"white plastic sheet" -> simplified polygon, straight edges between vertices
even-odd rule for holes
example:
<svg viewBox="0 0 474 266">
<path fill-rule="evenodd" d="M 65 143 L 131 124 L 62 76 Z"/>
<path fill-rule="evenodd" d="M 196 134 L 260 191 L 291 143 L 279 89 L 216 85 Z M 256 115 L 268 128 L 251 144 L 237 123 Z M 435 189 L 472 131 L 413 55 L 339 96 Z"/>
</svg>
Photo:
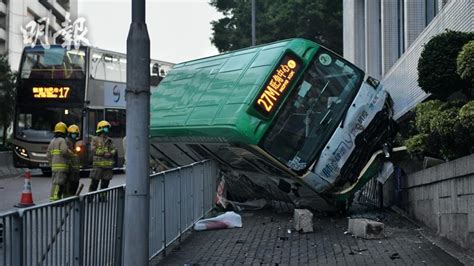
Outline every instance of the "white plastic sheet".
<svg viewBox="0 0 474 266">
<path fill-rule="evenodd" d="M 198 231 L 218 229 L 237 228 L 238 228 L 242 227 L 242 223 L 241 216 L 233 211 L 229 211 L 213 218 L 205 219 L 198 221 L 194 226 L 194 230 Z"/>
</svg>

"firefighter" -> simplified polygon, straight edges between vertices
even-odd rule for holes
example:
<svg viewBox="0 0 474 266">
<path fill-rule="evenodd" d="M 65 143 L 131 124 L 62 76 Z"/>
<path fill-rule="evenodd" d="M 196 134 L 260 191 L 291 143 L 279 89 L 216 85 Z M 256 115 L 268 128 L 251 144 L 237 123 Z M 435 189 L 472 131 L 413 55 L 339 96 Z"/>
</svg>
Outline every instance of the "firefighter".
<svg viewBox="0 0 474 266">
<path fill-rule="evenodd" d="M 80 161 L 79 154 L 80 150 L 76 150 L 76 143 L 79 137 L 80 130 L 77 125 L 73 124 L 68 127 L 67 132 L 68 132 L 67 141 L 68 148 L 72 151 L 72 155 L 69 161 L 69 170 L 65 188 L 66 187 L 65 196 L 74 196 L 79 186 L 80 176 Z"/>
<path fill-rule="evenodd" d="M 96 191 L 100 181 L 100 189 L 107 188 L 111 179 L 112 179 L 113 173 L 114 159 L 117 151 L 113 143 L 112 139 L 108 137 L 109 132 L 111 125 L 107 121 L 103 120 L 97 124 L 96 136 L 92 140 L 91 147 L 91 151 L 93 155 L 93 169 L 91 173 L 91 183 L 88 191 Z"/>
<path fill-rule="evenodd" d="M 71 156 L 72 152 L 68 148 L 66 141 L 66 136 L 67 126 L 64 122 L 59 122 L 55 125 L 54 132 L 54 137 L 51 141 L 48 147 L 47 152 L 47 156 L 52 172 L 52 187 L 49 199 L 51 201 L 55 201 L 61 199 L 65 189 L 65 184 L 68 172 L 69 166 L 69 160 Z"/>
</svg>

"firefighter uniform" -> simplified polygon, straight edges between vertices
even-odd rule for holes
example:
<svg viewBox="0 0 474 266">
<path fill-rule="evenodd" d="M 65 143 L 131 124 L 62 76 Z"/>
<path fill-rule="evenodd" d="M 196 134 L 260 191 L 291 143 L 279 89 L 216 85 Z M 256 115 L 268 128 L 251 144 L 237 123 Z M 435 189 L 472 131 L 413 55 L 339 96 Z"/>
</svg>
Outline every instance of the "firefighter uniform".
<svg viewBox="0 0 474 266">
<path fill-rule="evenodd" d="M 69 168 L 69 162 L 71 151 L 69 150 L 65 139 L 67 127 L 65 123 L 60 122 L 56 124 L 54 131 L 55 136 L 51 141 L 48 147 L 47 152 L 47 156 L 52 172 L 52 183 L 53 183 L 49 199 L 51 201 L 55 201 L 61 199 L 63 194 L 65 190 L 65 184 Z"/>
<path fill-rule="evenodd" d="M 69 170 L 65 188 L 67 188 L 65 192 L 66 196 L 74 196 L 79 186 L 80 176 L 80 165 L 81 167 L 79 155 L 80 150 L 76 150 L 76 142 L 79 136 L 80 128 L 76 125 L 72 125 L 68 127 L 68 132 L 67 143 L 68 147 L 72 152 L 71 157 L 69 161 Z"/>
<path fill-rule="evenodd" d="M 91 173 L 91 183 L 88 191 L 96 191 L 100 181 L 100 189 L 107 188 L 113 176 L 113 167 L 115 162 L 114 159 L 117 151 L 111 138 L 108 137 L 109 130 L 111 126 L 107 121 L 100 121 L 97 126 L 97 131 L 96 129 L 97 136 L 94 136 L 91 143 L 91 150 L 93 154 L 93 169 Z"/>
</svg>

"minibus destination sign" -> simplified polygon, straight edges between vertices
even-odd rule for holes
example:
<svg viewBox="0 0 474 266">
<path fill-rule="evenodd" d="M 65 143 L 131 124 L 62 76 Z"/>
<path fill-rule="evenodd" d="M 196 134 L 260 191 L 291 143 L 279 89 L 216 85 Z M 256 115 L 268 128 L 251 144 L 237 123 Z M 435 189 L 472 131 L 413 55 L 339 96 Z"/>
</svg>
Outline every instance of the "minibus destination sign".
<svg viewBox="0 0 474 266">
<path fill-rule="evenodd" d="M 271 74 L 260 93 L 258 95 L 253 106 L 262 116 L 269 117 L 273 114 L 284 97 L 288 88 L 292 83 L 301 67 L 300 60 L 295 56 L 291 54 L 286 54 L 282 59 L 275 69 Z"/>
</svg>

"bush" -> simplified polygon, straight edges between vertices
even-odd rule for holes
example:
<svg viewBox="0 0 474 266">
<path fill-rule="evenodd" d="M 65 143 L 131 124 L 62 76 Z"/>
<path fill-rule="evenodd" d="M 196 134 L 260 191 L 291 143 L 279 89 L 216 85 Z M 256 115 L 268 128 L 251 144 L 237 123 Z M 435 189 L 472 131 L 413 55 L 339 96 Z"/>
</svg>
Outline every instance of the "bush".
<svg viewBox="0 0 474 266">
<path fill-rule="evenodd" d="M 415 121 L 415 127 L 418 132 L 429 133 L 431 130 L 431 121 L 437 116 L 443 105 L 443 102 L 442 102 L 438 100 L 431 100 L 433 101 L 429 101 L 418 104 L 415 109 L 416 116 Z"/>
<path fill-rule="evenodd" d="M 446 99 L 455 92 L 460 91 L 469 96 L 470 82 L 461 79 L 457 72 L 457 58 L 459 53 L 465 44 L 474 39 L 474 33 L 448 31 L 432 38 L 425 46 L 418 62 L 418 84 L 425 92 L 430 93 L 438 99 Z"/>
<path fill-rule="evenodd" d="M 459 111 L 459 115 L 461 123 L 466 127 L 469 128 L 474 129 L 474 100 L 473 100 L 464 105 Z"/>
<path fill-rule="evenodd" d="M 434 100 L 419 104 L 415 110 L 416 114 L 414 125 L 417 133 L 405 141 L 405 144 L 409 153 L 416 156 L 421 156 L 426 155 L 450 160 L 470 154 L 473 150 L 474 138 L 474 100 L 465 104 L 459 101 L 446 102 L 446 103 L 437 100 Z"/>
<path fill-rule="evenodd" d="M 418 157 L 421 157 L 427 153 L 428 147 L 427 143 L 428 141 L 428 134 L 421 133 L 421 134 L 414 135 L 414 136 L 406 140 L 405 144 L 407 148 L 407 151 L 411 154 Z"/>
<path fill-rule="evenodd" d="M 457 58 L 457 72 L 458 74 L 462 79 L 467 81 L 471 83 L 471 87 L 474 82 L 474 41 L 471 41 L 466 44 L 463 47 Z"/>
</svg>

